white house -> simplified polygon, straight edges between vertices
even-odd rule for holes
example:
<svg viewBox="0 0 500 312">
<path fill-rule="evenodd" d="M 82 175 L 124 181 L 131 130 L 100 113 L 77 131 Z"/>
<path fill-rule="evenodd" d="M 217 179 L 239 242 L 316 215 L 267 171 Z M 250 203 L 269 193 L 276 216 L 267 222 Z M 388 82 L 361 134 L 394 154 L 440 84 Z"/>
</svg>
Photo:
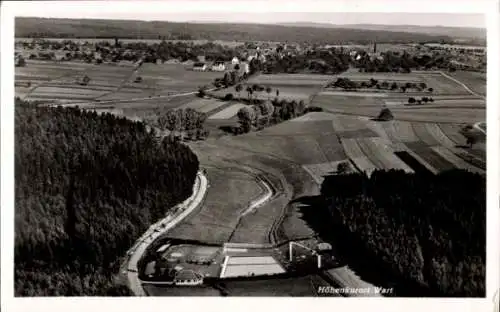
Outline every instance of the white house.
<svg viewBox="0 0 500 312">
<path fill-rule="evenodd" d="M 243 72 L 249 74 L 250 70 L 249 69 L 249 63 L 245 62 L 242 62 L 240 65 L 241 70 L 243 70 Z"/>
<path fill-rule="evenodd" d="M 239 60 L 236 56 L 234 57 L 233 57 L 232 61 L 232 65 L 234 65 L 239 64 Z"/>
<path fill-rule="evenodd" d="M 226 69 L 225 63 L 220 61 L 218 61 L 214 63 L 211 68 L 213 72 L 214 71 L 225 71 Z"/>
<path fill-rule="evenodd" d="M 198 62 L 193 64 L 193 70 L 196 71 L 205 71 L 207 70 L 207 66 L 206 64 L 201 62 Z"/>
</svg>

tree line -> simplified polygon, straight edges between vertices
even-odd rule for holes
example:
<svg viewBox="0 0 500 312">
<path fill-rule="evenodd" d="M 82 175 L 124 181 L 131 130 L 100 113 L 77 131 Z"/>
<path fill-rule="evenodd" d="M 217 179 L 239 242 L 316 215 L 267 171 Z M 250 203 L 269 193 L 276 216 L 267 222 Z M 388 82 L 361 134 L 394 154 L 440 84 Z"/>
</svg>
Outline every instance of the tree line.
<svg viewBox="0 0 500 312">
<path fill-rule="evenodd" d="M 161 131 L 169 130 L 172 137 L 177 137 L 184 138 L 185 135 L 188 140 L 198 140 L 205 139 L 208 135 L 208 130 L 204 129 L 204 123 L 208 117 L 206 113 L 199 112 L 191 108 L 184 109 L 173 109 L 157 112 L 157 125 Z"/>
<path fill-rule="evenodd" d="M 380 82 L 376 79 L 372 78 L 366 81 L 354 81 L 348 78 L 343 77 L 339 77 L 334 81 L 330 82 L 327 86 L 327 88 L 340 88 L 344 90 L 368 89 L 372 88 L 380 90 L 386 90 L 404 92 L 411 90 L 420 92 L 425 91 L 431 93 L 435 90 L 431 87 L 428 87 L 425 82 L 415 83 L 417 82 L 408 82 L 384 81 Z"/>
<path fill-rule="evenodd" d="M 391 51 L 383 52 L 377 57 L 373 57 L 365 51 L 360 51 L 359 54 L 352 63 L 361 72 L 395 72 L 410 73 L 412 69 L 421 70 L 436 68 L 443 69 L 448 69 L 453 66 L 450 64 L 451 56 L 447 53 L 435 53 L 431 55 L 427 54 L 421 55 L 411 55 L 406 51 L 401 53 L 397 51 Z"/>
<path fill-rule="evenodd" d="M 367 251 L 371 258 L 361 258 L 372 266 L 371 270 L 377 270 L 376 263 L 380 264 L 395 274 L 431 290 L 433 294 L 443 296 L 455 296 L 480 297 L 485 295 L 486 208 L 486 182 L 483 176 L 462 170 L 452 170 L 435 175 L 431 174 L 409 174 L 402 171 L 376 171 L 369 177 L 364 174 L 358 173 L 326 177 L 321 189 L 324 204 L 335 227 L 341 228 L 348 234 L 344 238 L 350 241 L 348 249 L 354 256 L 362 250 Z"/>
<path fill-rule="evenodd" d="M 247 106 L 240 109 L 237 114 L 239 126 L 239 128 L 233 130 L 237 133 L 247 133 L 254 129 L 260 130 L 267 126 L 274 125 L 287 120 L 298 117 L 308 112 L 310 108 L 308 106 L 303 100 L 298 101 L 294 100 L 289 101 L 283 99 L 279 100 L 276 98 L 271 101 L 262 101 L 251 106 Z"/>
<path fill-rule="evenodd" d="M 112 276 L 117 273 L 120 260 L 138 237 L 153 223 L 164 216 L 169 209 L 191 195 L 192 188 L 199 165 L 196 155 L 186 146 L 167 139 L 158 144 L 156 133 L 147 131 L 145 124 L 106 114 L 99 115 L 95 112 L 83 111 L 76 108 L 42 108 L 16 98 L 15 122 L 15 294 L 19 296 L 89 296 L 124 295 L 128 293 L 126 287 L 116 287 Z"/>
</svg>

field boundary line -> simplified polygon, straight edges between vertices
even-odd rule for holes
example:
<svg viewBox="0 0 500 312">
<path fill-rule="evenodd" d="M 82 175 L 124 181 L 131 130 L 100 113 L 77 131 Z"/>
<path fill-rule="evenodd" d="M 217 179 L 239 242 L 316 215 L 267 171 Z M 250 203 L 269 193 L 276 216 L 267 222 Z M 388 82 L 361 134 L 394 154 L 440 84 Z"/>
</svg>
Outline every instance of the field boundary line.
<svg viewBox="0 0 500 312">
<path fill-rule="evenodd" d="M 445 77 L 459 84 L 471 94 L 482 98 L 485 99 L 486 99 L 486 97 L 479 94 L 473 91 L 466 85 L 457 79 L 450 76 L 446 74 L 442 71 L 439 71 L 440 74 Z"/>
</svg>

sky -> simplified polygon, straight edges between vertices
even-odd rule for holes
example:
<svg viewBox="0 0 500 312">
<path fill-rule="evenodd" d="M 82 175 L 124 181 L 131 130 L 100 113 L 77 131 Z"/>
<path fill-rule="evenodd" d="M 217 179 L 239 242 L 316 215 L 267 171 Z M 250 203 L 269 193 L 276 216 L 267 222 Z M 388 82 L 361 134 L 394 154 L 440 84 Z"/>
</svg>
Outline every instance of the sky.
<svg viewBox="0 0 500 312">
<path fill-rule="evenodd" d="M 413 25 L 430 26 L 479 27 L 486 27 L 485 16 L 481 8 L 482 0 L 469 1 L 461 0 L 450 1 L 436 0 L 405 1 L 387 0 L 380 1 L 352 0 L 337 0 L 328 2 L 313 0 L 299 2 L 275 0 L 263 1 L 207 1 L 187 0 L 181 1 L 69 1 L 55 2 L 35 1 L 19 2 L 15 4 L 16 16 L 75 18 L 121 19 L 142 20 L 173 21 L 180 22 L 193 21 L 263 23 L 313 22 L 320 23 L 330 23 L 342 25 L 355 24 Z M 422 13 L 422 11 L 434 11 L 434 13 Z M 372 13 L 358 11 L 367 11 Z"/>
</svg>

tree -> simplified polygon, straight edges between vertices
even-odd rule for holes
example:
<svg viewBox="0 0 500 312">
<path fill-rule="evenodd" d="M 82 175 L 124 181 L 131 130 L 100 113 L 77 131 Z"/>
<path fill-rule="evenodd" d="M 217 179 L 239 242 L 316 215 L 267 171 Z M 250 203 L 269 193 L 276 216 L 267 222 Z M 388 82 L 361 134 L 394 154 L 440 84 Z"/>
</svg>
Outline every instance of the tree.
<svg viewBox="0 0 500 312">
<path fill-rule="evenodd" d="M 347 162 L 340 162 L 337 166 L 337 174 L 342 174 L 346 173 L 349 169 L 349 166 Z"/>
<path fill-rule="evenodd" d="M 408 103 L 410 104 L 414 104 L 416 101 L 417 100 L 413 97 L 411 97 L 408 99 Z"/>
<path fill-rule="evenodd" d="M 224 75 L 223 82 L 225 86 L 226 87 L 230 86 L 231 81 L 230 80 L 231 78 L 228 72 L 227 71 Z"/>
<path fill-rule="evenodd" d="M 272 88 L 269 86 L 266 87 L 266 92 L 268 95 L 268 101 L 270 97 L 270 95 L 271 91 L 272 93 Z"/>
<path fill-rule="evenodd" d="M 204 86 L 202 86 L 198 88 L 198 91 L 197 96 L 201 98 L 205 97 L 206 93 L 206 87 Z"/>
<path fill-rule="evenodd" d="M 469 148 L 472 148 L 473 144 L 476 144 L 477 142 L 477 137 L 471 135 L 466 137 L 466 142 L 468 146 L 469 144 Z"/>
<path fill-rule="evenodd" d="M 389 121 L 394 119 L 392 112 L 386 107 L 384 107 L 380 112 L 377 118 L 377 120 L 382 121 Z"/>
<path fill-rule="evenodd" d="M 421 82 L 419 85 L 421 89 L 426 89 L 427 87 L 426 83 L 425 82 Z"/>
<path fill-rule="evenodd" d="M 249 86 L 246 88 L 247 94 L 248 92 L 248 96 L 249 102 L 251 98 L 253 93 L 253 89 Z"/>
<path fill-rule="evenodd" d="M 230 85 L 235 85 L 237 83 L 238 77 L 236 72 L 234 71 L 232 71 L 230 75 Z"/>
<path fill-rule="evenodd" d="M 276 89 L 276 97 L 279 97 L 279 89 Z"/>
<path fill-rule="evenodd" d="M 391 85 L 391 90 L 396 90 L 398 88 L 398 84 L 395 82 L 394 81 Z"/>
<path fill-rule="evenodd" d="M 243 88 L 241 84 L 237 84 L 235 88 L 235 89 L 238 94 L 238 98 L 240 98 L 240 92 L 241 92 Z"/>
<path fill-rule="evenodd" d="M 246 133 L 250 132 L 254 118 L 254 111 L 248 107 L 242 107 L 237 114 L 239 124 L 240 122 L 240 127 L 244 133 Z"/>
<path fill-rule="evenodd" d="M 431 86 L 429 89 L 428 87 L 428 92 L 431 93 L 433 92 L 433 88 Z"/>
</svg>

